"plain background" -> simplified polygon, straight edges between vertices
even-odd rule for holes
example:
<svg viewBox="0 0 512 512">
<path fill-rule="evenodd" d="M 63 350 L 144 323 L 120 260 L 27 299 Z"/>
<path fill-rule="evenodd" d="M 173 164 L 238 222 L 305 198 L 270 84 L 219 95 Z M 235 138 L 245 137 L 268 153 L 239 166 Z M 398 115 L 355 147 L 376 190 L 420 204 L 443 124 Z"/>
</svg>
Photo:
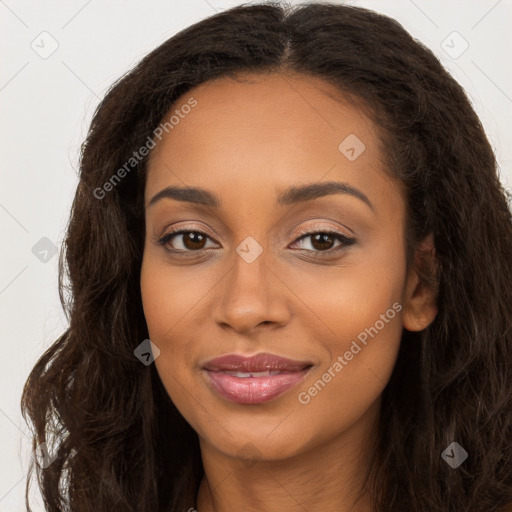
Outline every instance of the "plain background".
<svg viewBox="0 0 512 512">
<path fill-rule="evenodd" d="M 241 3 L 237 1 L 193 0 L 124 1 L 74 0 L 55 2 L 0 0 L 0 38 L 3 54 L 0 76 L 0 116 L 2 152 L 0 206 L 0 223 L 2 235 L 2 263 L 0 267 L 0 302 L 2 338 L 0 417 L 0 512 L 24 511 L 24 489 L 30 454 L 28 429 L 21 415 L 19 404 L 24 382 L 38 357 L 67 327 L 58 296 L 57 281 L 58 255 L 38 252 L 39 244 L 60 249 L 77 181 L 77 164 L 81 142 L 85 137 L 92 113 L 110 85 L 148 52 L 181 29 L 216 12 Z M 512 19 L 512 0 L 435 1 L 429 0 L 361 0 L 346 2 L 376 10 L 397 19 L 415 37 L 432 49 L 468 93 L 495 150 L 501 169 L 501 179 L 509 191 L 512 186 L 512 132 L 509 120 L 512 116 L 512 36 L 509 29 Z M 34 511 L 44 511 L 40 497 L 34 492 Z"/>
</svg>

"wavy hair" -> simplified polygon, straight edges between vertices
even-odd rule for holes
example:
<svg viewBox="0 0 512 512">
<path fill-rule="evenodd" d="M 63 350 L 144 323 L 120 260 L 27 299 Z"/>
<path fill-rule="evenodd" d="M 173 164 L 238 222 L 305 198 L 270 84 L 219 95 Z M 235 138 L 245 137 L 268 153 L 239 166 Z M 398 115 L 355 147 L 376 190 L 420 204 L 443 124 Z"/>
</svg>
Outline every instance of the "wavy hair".
<svg viewBox="0 0 512 512">
<path fill-rule="evenodd" d="M 143 200 L 147 159 L 143 159 L 110 191 L 98 199 L 98 190 L 143 146 L 177 99 L 195 86 L 215 78 L 250 73 L 292 72 L 318 77 L 336 86 L 341 93 L 359 100 L 376 124 L 388 172 L 402 181 L 406 190 L 408 255 L 429 232 L 434 234 L 438 271 L 422 278 L 438 284 L 438 315 L 430 326 L 421 332 L 404 331 L 396 365 L 383 394 L 378 447 L 367 482 L 376 498 L 375 511 L 442 512 L 502 512 L 512 501 L 512 219 L 506 192 L 500 184 L 494 152 L 462 87 L 448 73 L 429 49 L 411 37 L 397 21 L 363 8 L 325 3 L 295 5 L 268 2 L 237 6 L 200 21 L 165 41 L 111 87 L 95 112 L 80 157 L 79 180 L 59 261 L 59 292 L 70 326 L 40 357 L 26 381 L 21 402 L 23 416 L 34 433 L 33 448 L 45 441 L 54 458 L 49 466 L 31 464 L 26 486 L 26 503 L 28 510 L 30 481 L 34 468 L 47 512 L 186 511 L 194 502 L 203 471 L 197 435 L 171 402 L 153 365 L 145 366 L 134 356 L 134 349 L 149 336 L 142 307 L 139 281 L 145 234 Z M 454 470 L 441 458 L 442 451 L 455 440 L 470 454 L 465 462 Z"/>
</svg>

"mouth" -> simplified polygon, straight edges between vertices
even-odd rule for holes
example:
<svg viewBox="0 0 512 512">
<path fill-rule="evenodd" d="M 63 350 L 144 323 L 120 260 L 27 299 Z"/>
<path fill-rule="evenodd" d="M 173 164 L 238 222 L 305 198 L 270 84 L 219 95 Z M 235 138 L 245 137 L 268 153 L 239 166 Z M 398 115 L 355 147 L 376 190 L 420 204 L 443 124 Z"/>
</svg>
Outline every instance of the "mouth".
<svg viewBox="0 0 512 512">
<path fill-rule="evenodd" d="M 243 404 L 260 404 L 276 398 L 300 383 L 313 366 L 312 362 L 294 360 L 267 353 L 263 353 L 250 357 L 246 357 L 234 354 L 227 355 L 208 361 L 203 367 L 208 383 L 213 390 L 222 397 L 236 403 Z"/>
</svg>

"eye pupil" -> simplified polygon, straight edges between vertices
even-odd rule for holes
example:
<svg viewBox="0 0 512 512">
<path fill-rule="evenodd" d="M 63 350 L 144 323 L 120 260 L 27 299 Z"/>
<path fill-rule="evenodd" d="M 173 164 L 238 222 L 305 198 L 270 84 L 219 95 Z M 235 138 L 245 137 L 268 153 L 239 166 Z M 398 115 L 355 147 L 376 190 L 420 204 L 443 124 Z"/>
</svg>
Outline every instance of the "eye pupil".
<svg viewBox="0 0 512 512">
<path fill-rule="evenodd" d="M 327 249 L 331 248 L 334 241 L 334 239 L 333 235 L 326 233 L 319 233 L 312 236 L 312 245 L 317 249 Z M 320 246 L 315 245 L 319 242 Z"/>
<path fill-rule="evenodd" d="M 191 250 L 195 250 L 202 249 L 205 243 L 206 237 L 201 234 L 197 232 L 189 232 L 183 234 L 183 242 L 186 247 Z"/>
</svg>

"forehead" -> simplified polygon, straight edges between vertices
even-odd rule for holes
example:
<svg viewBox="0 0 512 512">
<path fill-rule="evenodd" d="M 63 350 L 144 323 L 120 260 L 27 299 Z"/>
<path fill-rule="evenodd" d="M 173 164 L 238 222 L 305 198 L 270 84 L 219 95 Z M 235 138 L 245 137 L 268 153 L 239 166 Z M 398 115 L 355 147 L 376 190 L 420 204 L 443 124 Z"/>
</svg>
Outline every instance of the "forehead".
<svg viewBox="0 0 512 512">
<path fill-rule="evenodd" d="M 217 191 L 219 195 L 250 189 L 254 192 L 263 186 L 277 191 L 297 182 L 305 183 L 329 180 L 349 182 L 353 186 L 377 191 L 389 178 L 384 174 L 379 149 L 379 138 L 373 122 L 357 104 L 350 102 L 333 86 L 317 78 L 300 75 L 285 75 L 275 73 L 264 75 L 246 75 L 237 79 L 223 78 L 208 82 L 192 89 L 178 99 L 162 121 L 174 116 L 173 128 L 164 133 L 161 140 L 153 150 L 149 161 L 146 188 L 146 201 L 160 190 L 170 185 L 197 185 Z M 193 108 L 183 108 L 192 98 L 196 103 Z"/>
</svg>

